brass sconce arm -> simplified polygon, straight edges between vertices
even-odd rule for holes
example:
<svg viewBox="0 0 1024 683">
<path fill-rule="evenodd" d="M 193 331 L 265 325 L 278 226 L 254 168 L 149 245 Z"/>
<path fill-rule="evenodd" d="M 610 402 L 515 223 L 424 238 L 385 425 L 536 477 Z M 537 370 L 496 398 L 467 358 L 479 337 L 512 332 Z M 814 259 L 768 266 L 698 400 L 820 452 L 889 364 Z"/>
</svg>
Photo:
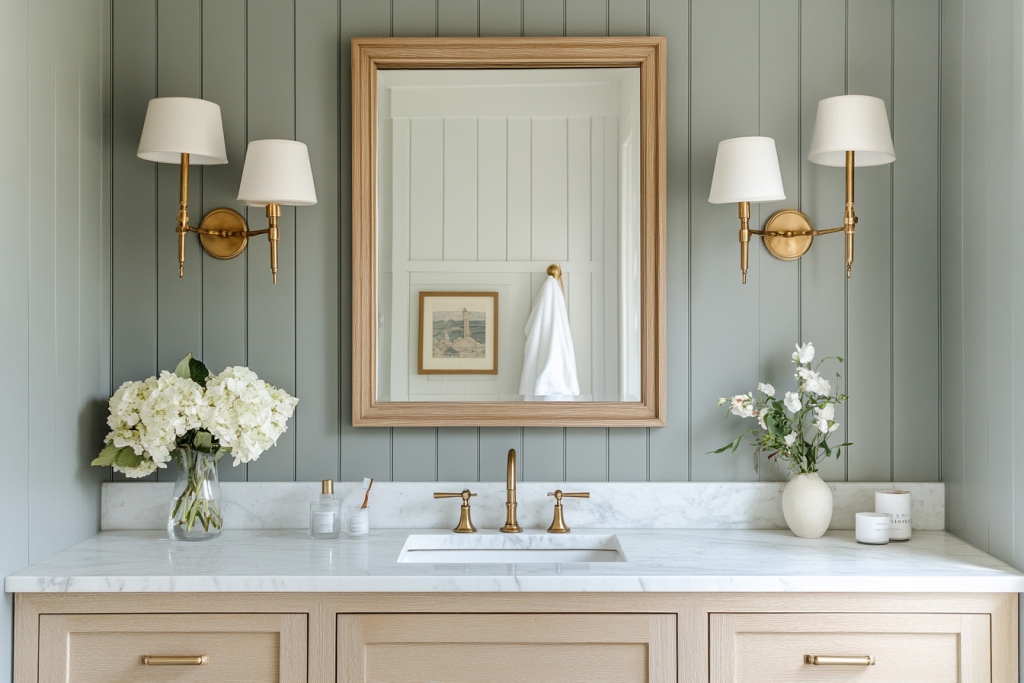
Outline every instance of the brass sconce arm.
<svg viewBox="0 0 1024 683">
<path fill-rule="evenodd" d="M 749 202 L 738 202 L 740 223 L 739 239 L 741 247 L 741 269 L 745 285 L 748 265 L 749 240 L 751 235 L 762 236 L 766 246 L 773 255 L 784 260 L 794 260 L 804 255 L 809 249 L 814 237 L 841 232 L 846 234 L 846 277 L 850 277 L 854 254 L 854 240 L 855 228 L 858 221 L 854 206 L 854 170 L 855 152 L 846 151 L 844 226 L 821 230 L 814 229 L 807 217 L 799 211 L 788 209 L 776 212 L 766 221 L 764 230 L 749 228 L 750 208 Z M 776 225 L 787 229 L 776 229 Z"/>
</svg>

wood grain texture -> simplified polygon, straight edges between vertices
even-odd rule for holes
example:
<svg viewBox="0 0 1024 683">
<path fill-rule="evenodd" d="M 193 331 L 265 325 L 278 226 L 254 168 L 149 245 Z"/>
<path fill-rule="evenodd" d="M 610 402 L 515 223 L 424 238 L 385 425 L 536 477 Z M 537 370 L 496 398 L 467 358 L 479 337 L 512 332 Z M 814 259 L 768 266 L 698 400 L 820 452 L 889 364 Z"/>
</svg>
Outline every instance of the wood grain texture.
<svg viewBox="0 0 1024 683">
<path fill-rule="evenodd" d="M 986 616 L 951 614 L 711 614 L 711 683 L 738 683 L 742 681 L 797 681 L 842 680 L 873 681 L 990 681 L 987 659 L 991 651 Z M 873 656 L 876 664 L 866 667 L 835 667 L 815 666 L 804 662 L 804 655 Z"/>
<path fill-rule="evenodd" d="M 480 679 L 482 669 L 488 670 L 487 680 L 507 682 L 535 679 L 542 670 L 544 680 L 666 682 L 675 680 L 675 615 L 588 615 L 442 614 L 404 615 L 339 615 L 338 622 L 339 682 L 408 680 L 415 681 L 442 680 L 469 683 Z"/>
<path fill-rule="evenodd" d="M 647 614 L 649 642 L 665 642 L 664 654 L 675 658 L 673 679 L 685 683 L 707 682 L 712 635 L 735 632 L 721 627 L 723 619 L 785 625 L 790 633 L 819 630 L 823 627 L 904 632 L 910 628 L 938 631 L 959 619 L 972 644 L 990 638 L 992 678 L 964 679 L 1010 683 L 1016 680 L 1016 594 L 822 594 L 806 593 L 770 594 L 558 593 L 536 594 L 481 593 L 339 594 L 286 593 L 230 594 L 112 594 L 39 593 L 18 595 L 15 683 L 36 683 L 40 615 L 84 615 L 88 619 L 137 615 L 137 624 L 183 612 L 181 619 L 224 618 L 238 624 L 281 615 L 299 615 L 307 625 L 309 683 L 335 682 L 335 650 L 339 667 L 359 666 L 366 619 L 401 621 L 418 614 L 404 624 L 425 624 L 426 638 L 439 638 L 434 632 L 458 620 L 502 618 L 506 623 L 525 624 L 538 617 L 582 619 L 584 624 L 611 615 L 630 617 L 624 633 L 644 633 L 644 626 L 636 617 Z M 971 647 L 979 667 L 988 665 L 984 646 Z M 557 630 L 567 639 L 586 628 Z M 508 642 L 508 630 L 490 637 L 498 642 Z M 451 626 L 463 640 L 467 629 Z M 298 619 L 292 628 L 301 628 Z M 398 635 L 408 636 L 409 628 Z"/>
<path fill-rule="evenodd" d="M 507 426 L 516 425 L 563 426 L 664 425 L 664 377 L 665 223 L 665 40 L 644 38 L 575 39 L 556 42 L 542 39 L 415 39 L 389 40 L 364 38 L 352 42 L 353 114 L 353 424 L 357 426 Z M 642 399 L 638 404 L 573 403 L 541 404 L 390 402 L 377 401 L 376 374 L 377 361 L 376 288 L 376 219 L 373 199 L 376 195 L 376 68 L 473 68 L 584 67 L 588 66 L 639 66 L 641 70 L 641 154 L 643 174 L 641 211 L 642 295 L 641 373 Z"/>
<path fill-rule="evenodd" d="M 140 614 L 136 615 L 44 615 L 40 617 L 39 683 L 57 683 L 69 680 L 100 683 L 132 677 L 163 681 L 179 680 L 185 670 L 190 681 L 250 681 L 254 683 L 298 683 L 306 680 L 307 651 L 306 614 L 196 615 Z M 143 668 L 142 655 L 177 656 L 209 656 L 209 663 L 199 667 Z"/>
</svg>

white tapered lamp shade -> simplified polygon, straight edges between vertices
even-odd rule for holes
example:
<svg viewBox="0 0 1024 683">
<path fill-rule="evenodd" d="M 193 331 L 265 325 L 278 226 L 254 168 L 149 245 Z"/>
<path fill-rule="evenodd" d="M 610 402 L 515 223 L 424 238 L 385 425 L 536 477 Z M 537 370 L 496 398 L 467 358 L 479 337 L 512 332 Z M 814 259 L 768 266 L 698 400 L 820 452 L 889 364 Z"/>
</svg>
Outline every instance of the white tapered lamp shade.
<svg viewBox="0 0 1024 683">
<path fill-rule="evenodd" d="M 159 163 L 180 164 L 183 152 L 189 154 L 189 165 L 206 165 L 227 164 L 220 106 L 202 99 L 179 97 L 164 97 L 150 100 L 137 154 L 140 158 Z"/>
<path fill-rule="evenodd" d="M 249 143 L 237 199 L 246 205 L 255 206 L 274 204 L 301 206 L 312 205 L 317 202 L 307 147 L 304 143 L 288 140 L 257 140 Z"/>
<path fill-rule="evenodd" d="M 858 167 L 888 164 L 896 160 L 884 101 L 878 98 L 864 95 L 843 95 L 824 99 L 819 102 L 811 146 L 808 158 L 813 163 L 825 166 L 842 167 L 846 165 L 846 151 L 854 152 L 854 165 Z"/>
<path fill-rule="evenodd" d="M 727 139 L 719 143 L 709 201 L 715 204 L 746 202 L 761 202 L 780 201 L 786 199 L 779 167 L 775 141 L 768 137 L 752 136 Z"/>
</svg>

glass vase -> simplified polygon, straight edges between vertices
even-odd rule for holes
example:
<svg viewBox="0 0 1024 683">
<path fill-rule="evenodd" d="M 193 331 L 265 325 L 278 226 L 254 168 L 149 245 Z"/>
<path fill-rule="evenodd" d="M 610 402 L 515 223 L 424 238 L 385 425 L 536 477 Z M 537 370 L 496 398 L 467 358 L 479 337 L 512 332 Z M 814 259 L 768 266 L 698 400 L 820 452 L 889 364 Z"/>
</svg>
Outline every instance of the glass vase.
<svg viewBox="0 0 1024 683">
<path fill-rule="evenodd" d="M 171 503 L 168 524 L 168 534 L 173 540 L 198 541 L 211 539 L 220 535 L 223 524 L 220 508 L 221 499 L 216 461 L 213 456 L 187 447 L 179 447 L 176 453 L 178 472 Z"/>
</svg>

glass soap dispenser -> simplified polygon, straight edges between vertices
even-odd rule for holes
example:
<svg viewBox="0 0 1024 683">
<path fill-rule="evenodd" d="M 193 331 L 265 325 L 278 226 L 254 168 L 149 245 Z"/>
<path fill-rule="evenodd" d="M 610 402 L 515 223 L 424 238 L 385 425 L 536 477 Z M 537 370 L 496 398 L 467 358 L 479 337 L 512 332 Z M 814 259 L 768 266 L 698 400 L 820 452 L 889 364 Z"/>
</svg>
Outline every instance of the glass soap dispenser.
<svg viewBox="0 0 1024 683">
<path fill-rule="evenodd" d="M 338 539 L 341 531 L 341 521 L 340 517 L 341 501 L 334 499 L 334 489 L 332 480 L 323 480 L 321 496 L 310 504 L 310 519 L 309 534 L 312 539 Z"/>
</svg>

